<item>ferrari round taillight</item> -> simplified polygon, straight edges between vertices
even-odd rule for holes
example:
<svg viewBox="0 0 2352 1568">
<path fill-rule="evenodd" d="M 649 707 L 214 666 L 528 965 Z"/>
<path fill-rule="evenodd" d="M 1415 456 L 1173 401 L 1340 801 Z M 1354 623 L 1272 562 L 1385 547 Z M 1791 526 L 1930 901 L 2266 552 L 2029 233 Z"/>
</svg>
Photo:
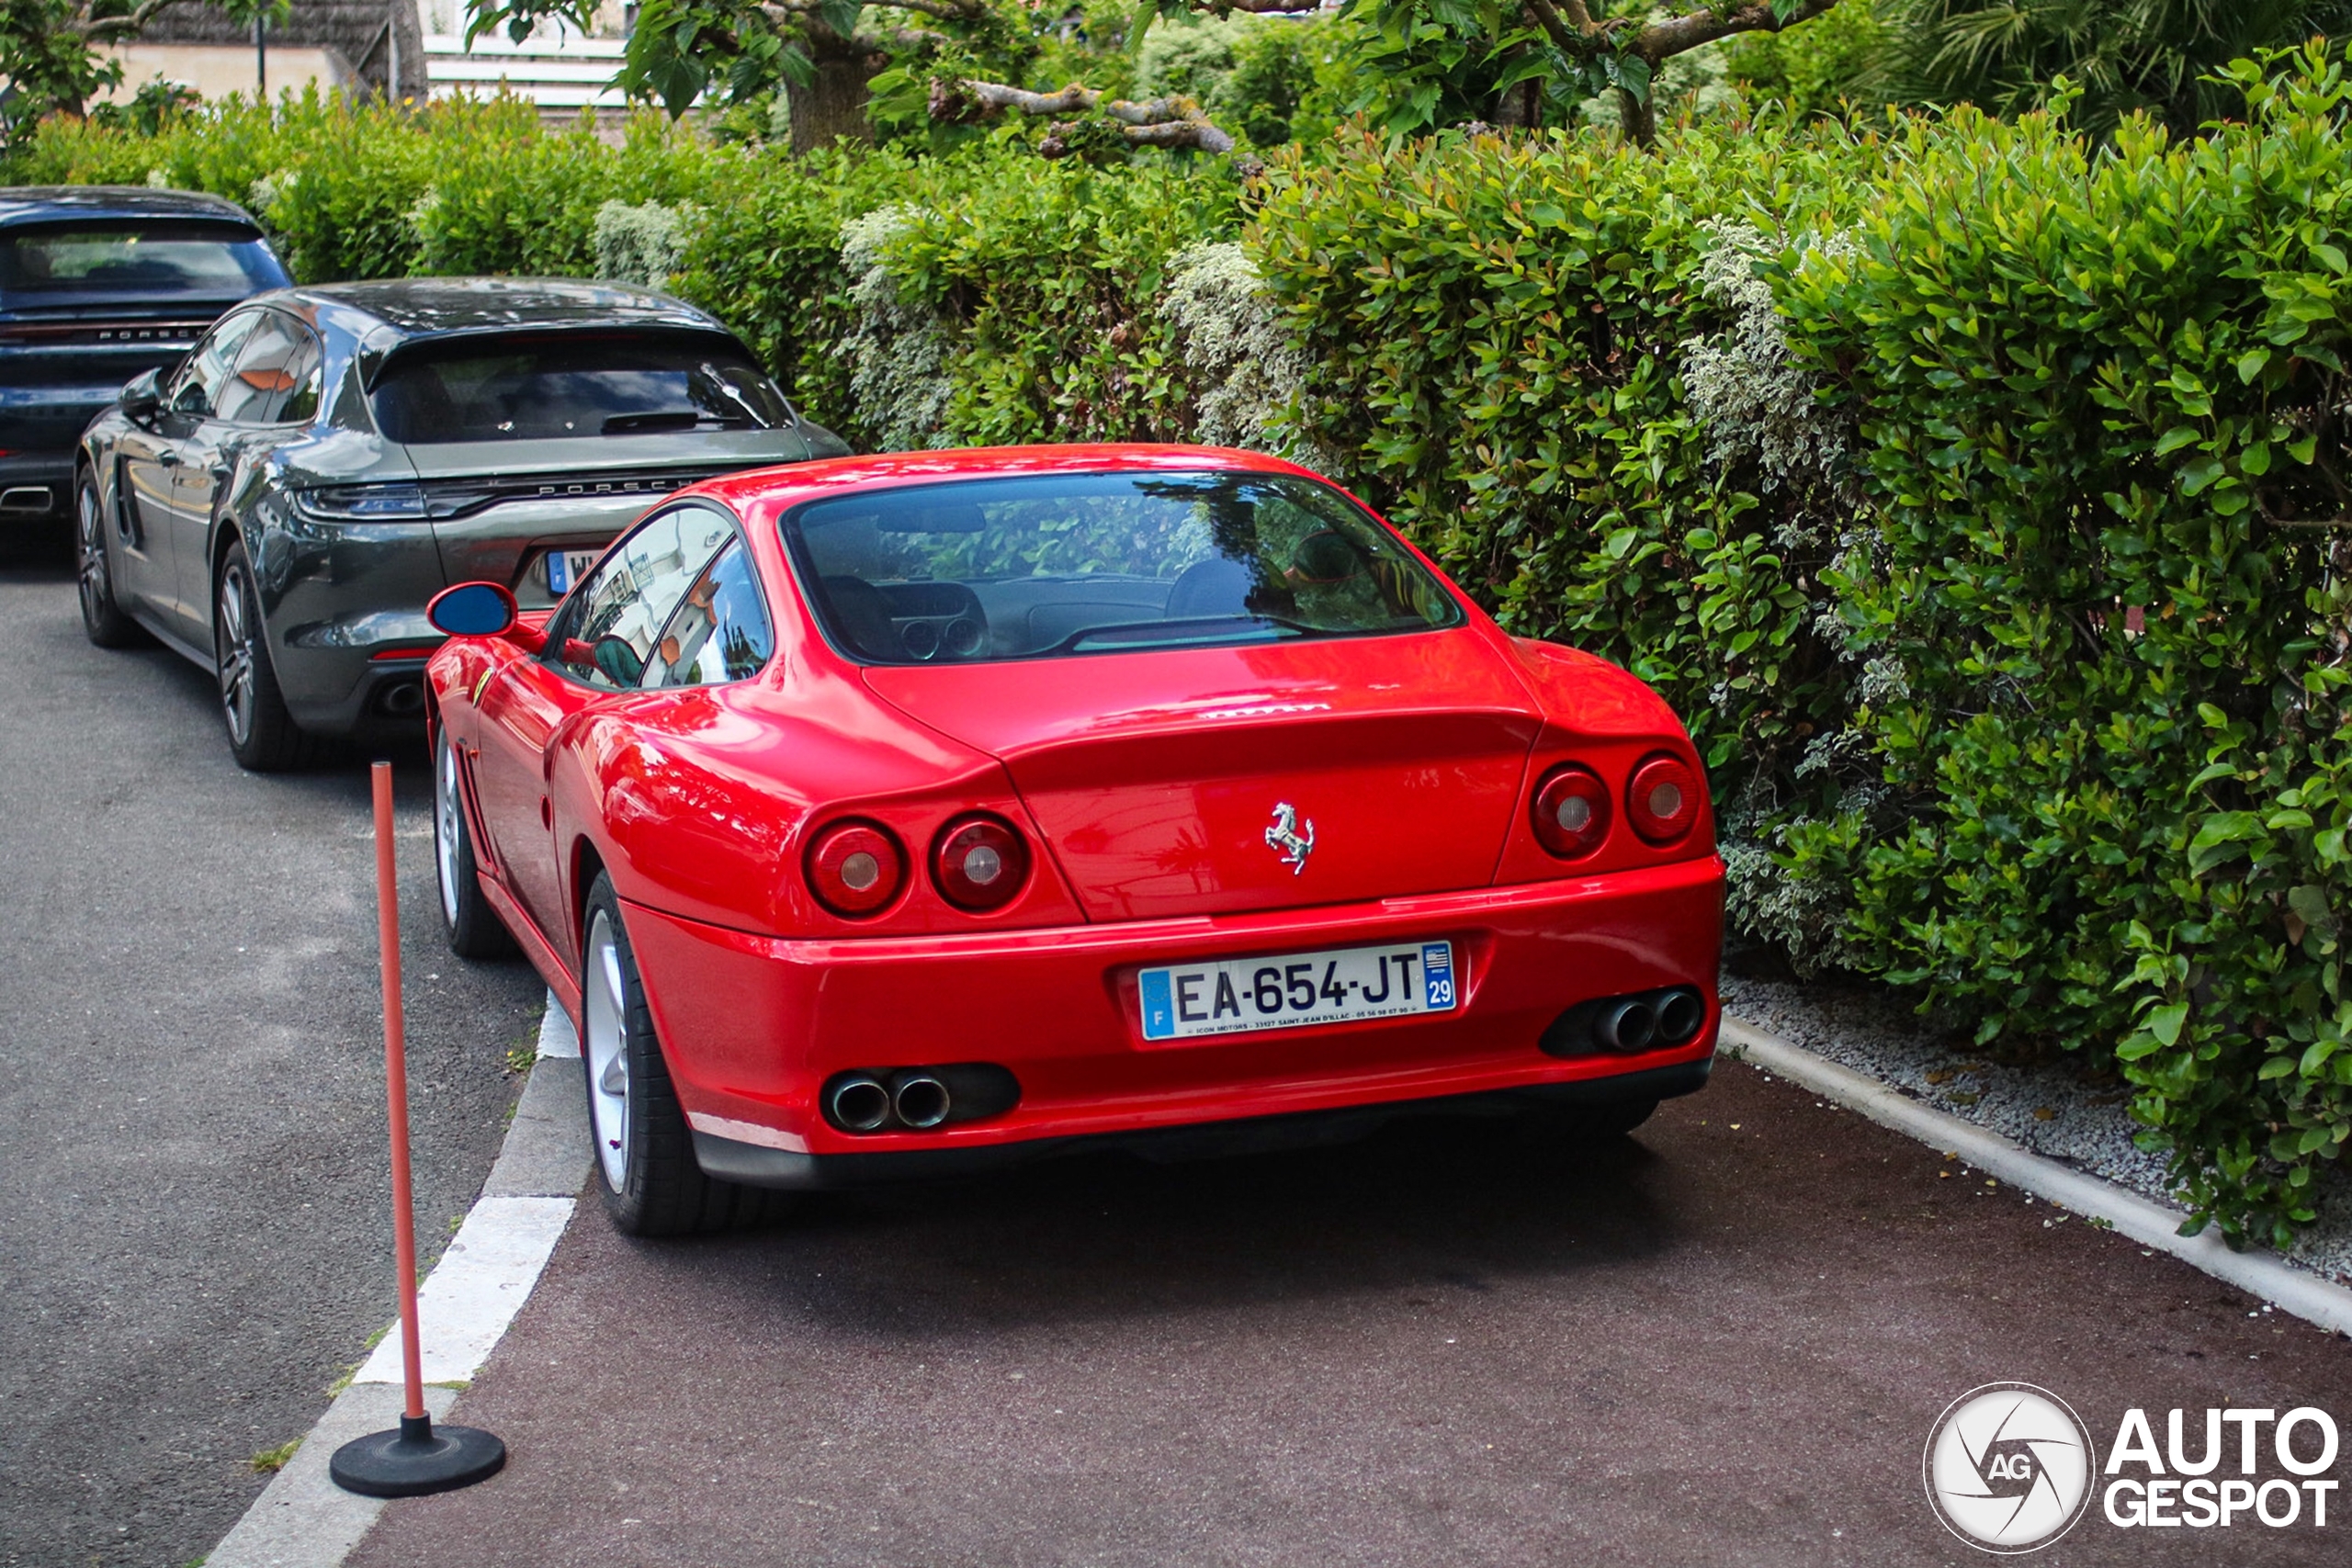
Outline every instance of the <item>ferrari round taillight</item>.
<svg viewBox="0 0 2352 1568">
<path fill-rule="evenodd" d="M 1670 844 L 1688 835 L 1697 820 L 1702 801 L 1701 786 L 1693 770 L 1683 760 L 1665 752 L 1647 757 L 1634 769 L 1627 785 L 1627 804 L 1630 821 L 1645 840 L 1656 845 Z"/>
<path fill-rule="evenodd" d="M 1562 767 L 1546 778 L 1537 792 L 1532 810 L 1532 828 L 1544 849 L 1561 859 L 1579 859 L 1599 848 L 1608 835 L 1611 814 L 1610 793 L 1597 775 L 1578 766 Z"/>
<path fill-rule="evenodd" d="M 973 912 L 991 910 L 1009 903 L 1025 884 L 1030 867 L 1030 852 L 1019 832 L 1010 825 L 994 818 L 978 817 L 950 824 L 938 840 L 933 852 L 933 874 L 942 895 L 954 906 Z"/>
<path fill-rule="evenodd" d="M 896 840 L 881 828 L 869 823 L 852 821 L 830 826 L 813 839 L 805 859 L 808 885 L 820 903 L 834 913 L 854 919 L 873 914 L 887 907 L 898 895 L 905 874 L 905 857 Z"/>
</svg>

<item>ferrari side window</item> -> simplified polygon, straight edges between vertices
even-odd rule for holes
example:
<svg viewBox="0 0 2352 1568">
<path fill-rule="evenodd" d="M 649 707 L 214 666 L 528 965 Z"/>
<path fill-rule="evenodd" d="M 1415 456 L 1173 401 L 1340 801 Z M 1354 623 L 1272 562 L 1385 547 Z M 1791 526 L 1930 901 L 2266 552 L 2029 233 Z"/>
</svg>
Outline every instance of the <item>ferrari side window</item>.
<svg viewBox="0 0 2352 1568">
<path fill-rule="evenodd" d="M 549 654 L 560 669 L 576 680 L 607 689 L 630 689 L 643 683 L 658 635 L 718 548 L 734 536 L 729 520 L 707 507 L 686 506 L 653 518 L 610 552 L 566 605 L 560 635 L 550 639 Z"/>
<path fill-rule="evenodd" d="M 643 683 L 648 689 L 714 684 L 747 679 L 758 673 L 773 651 L 772 629 L 747 551 L 739 539 L 727 545 L 695 581 L 663 632 L 646 668 Z"/>
</svg>

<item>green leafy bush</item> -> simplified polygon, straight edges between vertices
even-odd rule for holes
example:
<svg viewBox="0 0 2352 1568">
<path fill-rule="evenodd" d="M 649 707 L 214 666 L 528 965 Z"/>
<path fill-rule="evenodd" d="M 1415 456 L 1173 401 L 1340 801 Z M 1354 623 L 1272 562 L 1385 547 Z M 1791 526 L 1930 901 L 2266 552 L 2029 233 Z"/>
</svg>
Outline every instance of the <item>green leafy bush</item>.
<svg viewBox="0 0 2352 1568">
<path fill-rule="evenodd" d="M 1849 820 L 1807 847 L 1858 876 L 1853 936 L 1871 966 L 1981 1020 L 1979 1037 L 2114 1046 L 2138 1092 L 2134 1111 L 2172 1146 L 2188 1196 L 2230 1234 L 2279 1240 L 2310 1213 L 2310 1179 L 2352 1133 L 2352 1007 L 2340 965 L 2352 746 L 2346 710 L 2346 351 L 2352 310 L 2352 164 L 2340 133 L 2352 96 L 2339 66 L 2314 53 L 2276 87 L 2252 64 L 2233 70 L 2253 118 L 2187 146 L 2128 119 L 2102 155 L 2049 115 L 2006 125 L 1969 110 L 1908 133 L 1851 250 L 1788 259 L 1781 275 L 1792 335 L 1860 423 L 1862 468 L 1883 525 L 1881 560 L 1850 579 L 1843 608 L 1856 645 L 1891 672 L 1860 718 L 1894 794 L 1891 816 Z"/>
</svg>

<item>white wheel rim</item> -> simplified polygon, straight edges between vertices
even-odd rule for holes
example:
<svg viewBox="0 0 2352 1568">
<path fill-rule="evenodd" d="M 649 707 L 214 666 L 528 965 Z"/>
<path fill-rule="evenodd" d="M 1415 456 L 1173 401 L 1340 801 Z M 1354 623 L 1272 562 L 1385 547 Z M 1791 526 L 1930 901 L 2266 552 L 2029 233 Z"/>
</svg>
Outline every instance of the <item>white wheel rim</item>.
<svg viewBox="0 0 2352 1568">
<path fill-rule="evenodd" d="M 445 919 L 453 930 L 458 921 L 460 895 L 459 835 L 463 830 L 456 751 L 444 731 L 437 749 L 435 830 L 438 878 Z"/>
<path fill-rule="evenodd" d="M 582 1044 L 588 1078 L 591 1115 L 597 1153 L 607 1185 L 616 1193 L 626 1190 L 628 1153 L 628 1065 L 625 1036 L 626 992 L 617 942 L 607 915 L 600 910 L 593 919 L 588 941 L 583 1013 L 585 1028 Z"/>
</svg>

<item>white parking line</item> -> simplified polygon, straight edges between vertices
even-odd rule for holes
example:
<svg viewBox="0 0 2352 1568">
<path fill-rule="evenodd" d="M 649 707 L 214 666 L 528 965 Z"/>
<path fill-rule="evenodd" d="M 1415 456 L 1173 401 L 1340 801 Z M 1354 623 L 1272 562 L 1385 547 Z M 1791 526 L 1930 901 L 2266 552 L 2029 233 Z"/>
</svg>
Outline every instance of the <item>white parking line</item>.
<svg viewBox="0 0 2352 1568">
<path fill-rule="evenodd" d="M 550 993 L 538 1043 L 538 1055 L 485 1189 L 418 1292 L 423 1376 L 428 1385 L 464 1383 L 474 1378 L 535 1287 L 575 1207 L 589 1157 L 585 1086 L 575 1066 L 579 1047 L 571 1023 Z M 205 1560 L 206 1568 L 337 1568 L 379 1516 L 384 1502 L 343 1492 L 328 1477 L 328 1461 L 341 1442 L 398 1424 L 401 1371 L 397 1332 L 388 1332 L 355 1377 L 238 1523 Z M 445 1418 L 457 1393 L 447 1386 L 426 1387 L 427 1408 L 436 1421 Z"/>
</svg>

